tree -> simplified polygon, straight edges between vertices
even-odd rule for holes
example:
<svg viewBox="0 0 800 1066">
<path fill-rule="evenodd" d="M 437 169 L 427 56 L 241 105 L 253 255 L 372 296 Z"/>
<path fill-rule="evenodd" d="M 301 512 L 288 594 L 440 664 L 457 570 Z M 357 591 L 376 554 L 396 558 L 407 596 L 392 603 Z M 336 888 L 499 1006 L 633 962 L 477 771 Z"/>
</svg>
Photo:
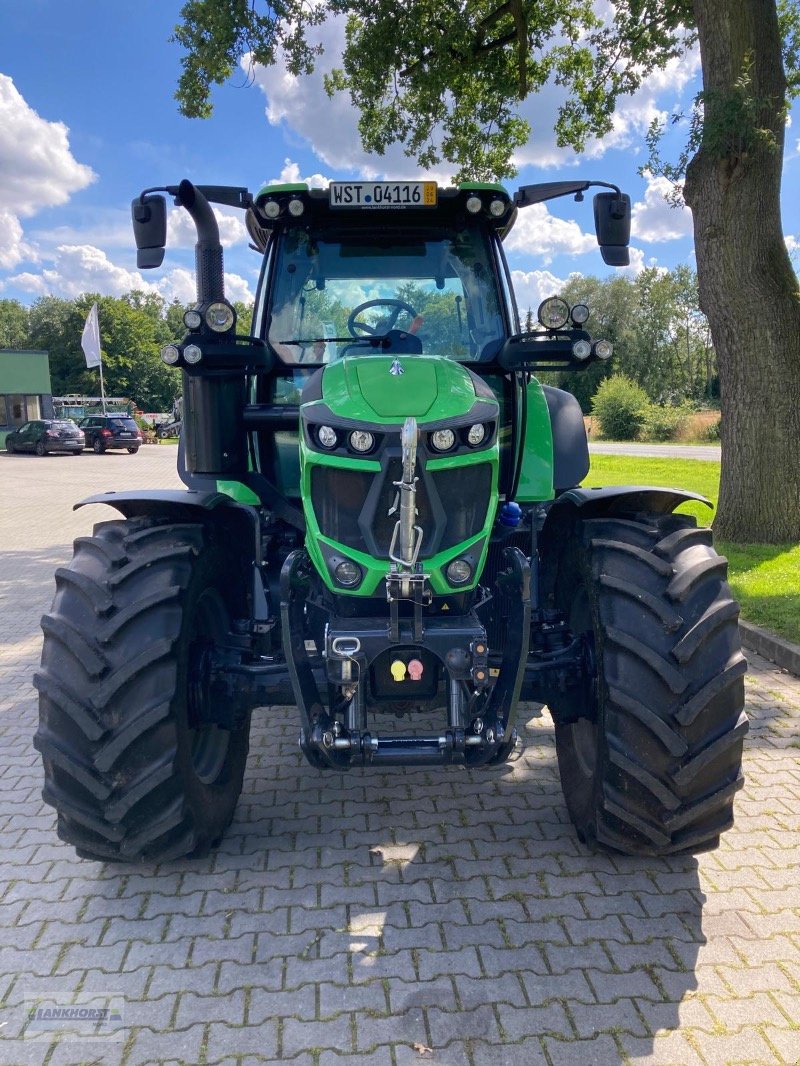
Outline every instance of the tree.
<svg viewBox="0 0 800 1066">
<path fill-rule="evenodd" d="M 389 144 L 400 141 L 424 168 L 444 158 L 459 166 L 461 177 L 501 178 L 513 174 L 512 155 L 531 133 L 516 111 L 519 102 L 551 80 L 568 90 L 556 122 L 558 143 L 582 150 L 589 135 L 601 136 L 609 131 L 618 96 L 634 91 L 645 77 L 699 40 L 704 87 L 687 155 L 685 198 L 693 212 L 701 304 L 708 318 L 719 363 L 723 421 L 723 465 L 717 531 L 724 538 L 773 542 L 800 541 L 800 295 L 782 235 L 779 197 L 787 101 L 799 88 L 800 16 L 797 0 L 614 0 L 613 21 L 601 23 L 590 0 L 544 4 L 531 0 L 462 0 L 450 3 L 414 0 L 398 5 L 388 0 L 282 0 L 259 8 L 255 0 L 187 0 L 174 37 L 187 49 L 177 97 L 185 115 L 209 115 L 211 85 L 225 81 L 244 54 L 267 66 L 285 55 L 290 74 L 311 71 L 320 49 L 309 43 L 308 29 L 335 15 L 347 15 L 347 36 L 341 67 L 328 77 L 328 91 L 347 90 L 360 114 L 360 131 L 365 148 L 381 154 Z"/>
<path fill-rule="evenodd" d="M 16 300 L 2 299 L 0 303 L 0 348 L 14 348 L 19 349 L 27 346 L 28 336 L 28 310 Z"/>
<path fill-rule="evenodd" d="M 100 395 L 99 376 L 97 369 L 87 369 L 80 341 L 86 317 L 93 303 L 98 303 L 105 390 L 108 395 L 128 397 L 146 410 L 170 410 L 174 398 L 180 390 L 180 378 L 160 360 L 160 346 L 174 337 L 164 316 L 164 301 L 157 295 L 134 292 L 120 298 L 85 294 L 75 300 L 67 300 L 51 296 L 39 298 L 31 307 L 28 346 L 48 351 L 54 396 L 66 394 Z"/>
</svg>

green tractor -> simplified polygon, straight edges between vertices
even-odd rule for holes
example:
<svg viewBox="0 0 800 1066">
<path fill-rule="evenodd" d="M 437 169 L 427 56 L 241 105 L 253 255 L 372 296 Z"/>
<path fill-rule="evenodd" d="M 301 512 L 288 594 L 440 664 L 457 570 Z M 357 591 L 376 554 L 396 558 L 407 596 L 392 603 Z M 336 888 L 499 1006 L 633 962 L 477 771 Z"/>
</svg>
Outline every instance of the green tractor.
<svg viewBox="0 0 800 1066">
<path fill-rule="evenodd" d="M 590 462 L 581 410 L 571 394 L 539 383 L 535 371 L 584 368 L 611 355 L 611 346 L 585 329 L 589 310 L 552 297 L 541 305 L 537 330 L 522 333 L 502 244 L 521 209 L 598 185 L 593 214 L 602 256 L 610 266 L 627 264 L 631 201 L 614 186 L 578 180 L 524 186 L 513 196 L 492 183 L 440 188 L 433 182 L 335 182 L 326 191 L 297 184 L 246 190 L 186 182 L 144 192 L 131 205 L 140 269 L 163 262 L 168 193 L 195 221 L 198 301 L 185 315 L 186 337 L 161 353 L 182 374 L 183 422 L 178 464 L 185 490 L 110 492 L 81 502 L 109 504 L 122 514 L 76 541 L 72 564 L 57 571 L 55 603 L 44 619 L 37 746 L 44 759 L 45 800 L 57 809 L 59 835 L 86 858 L 138 862 L 202 855 L 219 842 L 241 793 L 252 710 L 283 721 L 287 702 L 299 708 L 301 752 L 319 770 L 398 766 L 497 767 L 520 745 L 516 724 L 519 701 L 542 701 L 551 709 L 565 802 L 579 838 L 588 846 L 635 856 L 711 849 L 731 823 L 746 724 L 738 613 L 710 532 L 674 510 L 694 494 L 645 486 L 581 488 Z M 240 208 L 263 264 L 250 337 L 237 334 L 235 309 L 225 300 L 222 251 L 211 202 Z"/>
</svg>

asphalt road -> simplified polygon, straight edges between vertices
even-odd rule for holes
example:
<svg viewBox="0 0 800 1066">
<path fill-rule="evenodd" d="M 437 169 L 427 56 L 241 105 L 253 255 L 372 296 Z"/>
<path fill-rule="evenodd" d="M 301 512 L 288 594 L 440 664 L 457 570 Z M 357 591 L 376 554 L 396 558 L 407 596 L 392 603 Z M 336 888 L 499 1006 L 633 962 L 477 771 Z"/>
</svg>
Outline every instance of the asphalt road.
<svg viewBox="0 0 800 1066">
<path fill-rule="evenodd" d="M 590 454 L 602 454 L 693 459 L 720 461 L 720 445 L 689 445 L 638 443 L 614 443 L 596 442 L 589 445 Z"/>
<path fill-rule="evenodd" d="M 115 514 L 102 506 L 72 511 L 73 501 L 99 490 L 176 485 L 173 447 L 145 447 L 137 454 L 0 458 L 0 912 L 0 1063 L 29 1066 L 183 1064 L 334 1066 L 617 1066 L 624 1063 L 723 1066 L 734 1063 L 795 1064 L 800 1060 L 800 682 L 753 655 L 747 680 L 747 705 L 752 724 L 745 751 L 746 785 L 736 798 L 736 824 L 715 853 L 646 861 L 595 855 L 580 845 L 570 827 L 558 782 L 551 720 L 546 710 L 530 704 L 522 712 L 524 751 L 516 762 L 486 771 L 402 769 L 321 775 L 303 761 L 297 747 L 298 724 L 294 708 L 266 708 L 255 717 L 243 794 L 233 823 L 219 850 L 206 859 L 137 868 L 79 860 L 55 835 L 55 812 L 41 801 L 42 773 L 31 740 L 38 710 L 31 679 L 41 648 L 40 617 L 52 601 L 54 569 L 70 560 L 72 539 Z M 111 1009 L 104 1027 L 77 1019 L 78 1039 L 67 1041 L 64 1020 L 43 1021 L 30 1010 L 39 1001 L 84 1012 L 100 1004 Z"/>
</svg>

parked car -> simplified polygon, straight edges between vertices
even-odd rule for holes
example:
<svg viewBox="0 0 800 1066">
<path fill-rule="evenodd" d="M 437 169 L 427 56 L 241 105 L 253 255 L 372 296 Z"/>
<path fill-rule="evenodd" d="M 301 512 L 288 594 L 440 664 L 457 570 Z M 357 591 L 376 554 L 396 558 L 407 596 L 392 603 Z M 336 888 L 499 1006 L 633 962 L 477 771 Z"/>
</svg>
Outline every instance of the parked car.
<svg viewBox="0 0 800 1066">
<path fill-rule="evenodd" d="M 126 448 L 131 454 L 135 454 L 144 441 L 143 435 L 132 417 L 121 415 L 92 415 L 82 419 L 79 424 L 85 435 L 85 447 L 91 447 L 96 454 L 100 454 L 111 448 Z"/>
<path fill-rule="evenodd" d="M 65 452 L 73 454 L 80 454 L 84 448 L 85 436 L 73 420 L 42 419 L 29 421 L 7 434 L 5 443 L 8 453 L 30 452 L 40 456 L 55 452 Z"/>
</svg>

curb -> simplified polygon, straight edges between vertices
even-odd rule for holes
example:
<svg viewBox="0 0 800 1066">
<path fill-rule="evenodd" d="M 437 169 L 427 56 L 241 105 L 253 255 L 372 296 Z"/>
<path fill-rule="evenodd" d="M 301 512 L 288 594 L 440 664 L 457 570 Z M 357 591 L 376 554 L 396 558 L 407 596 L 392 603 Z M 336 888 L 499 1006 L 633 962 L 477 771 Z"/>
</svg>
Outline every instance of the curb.
<svg viewBox="0 0 800 1066">
<path fill-rule="evenodd" d="M 740 636 L 743 646 L 755 651 L 788 672 L 800 677 L 800 646 L 775 635 L 771 632 L 747 622 L 740 620 L 739 625 Z"/>
</svg>

